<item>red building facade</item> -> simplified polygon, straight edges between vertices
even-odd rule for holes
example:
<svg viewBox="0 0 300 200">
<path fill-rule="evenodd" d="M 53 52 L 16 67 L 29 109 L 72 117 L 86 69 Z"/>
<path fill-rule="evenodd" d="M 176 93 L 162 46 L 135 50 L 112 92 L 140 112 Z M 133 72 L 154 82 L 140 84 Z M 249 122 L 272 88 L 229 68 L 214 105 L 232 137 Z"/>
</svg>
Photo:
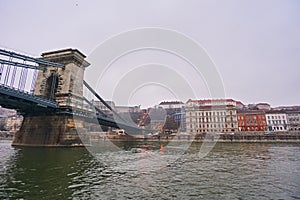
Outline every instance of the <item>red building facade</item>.
<svg viewBox="0 0 300 200">
<path fill-rule="evenodd" d="M 265 112 L 261 110 L 239 110 L 237 113 L 238 123 L 238 127 L 240 131 L 265 131 L 267 126 Z"/>
</svg>

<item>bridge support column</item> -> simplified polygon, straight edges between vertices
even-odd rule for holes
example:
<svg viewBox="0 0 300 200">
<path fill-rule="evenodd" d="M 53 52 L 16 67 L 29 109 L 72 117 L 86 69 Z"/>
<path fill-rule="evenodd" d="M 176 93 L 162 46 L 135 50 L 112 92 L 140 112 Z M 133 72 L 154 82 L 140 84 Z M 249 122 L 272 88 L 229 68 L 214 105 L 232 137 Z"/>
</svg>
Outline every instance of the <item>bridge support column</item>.
<svg viewBox="0 0 300 200">
<path fill-rule="evenodd" d="M 89 138 L 87 134 L 85 134 L 86 130 L 84 127 L 85 123 L 83 120 L 73 118 L 73 116 L 69 115 L 51 115 L 49 116 L 25 116 L 21 127 L 19 131 L 15 135 L 14 140 L 12 145 L 17 146 L 82 146 L 87 143 L 89 143 Z M 81 129 L 79 134 L 78 129 Z"/>
</svg>

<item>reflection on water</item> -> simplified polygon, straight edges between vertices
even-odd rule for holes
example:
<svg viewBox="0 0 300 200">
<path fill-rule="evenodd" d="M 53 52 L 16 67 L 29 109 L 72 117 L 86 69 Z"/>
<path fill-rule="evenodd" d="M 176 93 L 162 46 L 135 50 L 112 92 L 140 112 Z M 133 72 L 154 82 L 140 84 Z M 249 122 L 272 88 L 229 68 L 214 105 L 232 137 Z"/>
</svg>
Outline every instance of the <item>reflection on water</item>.
<svg viewBox="0 0 300 200">
<path fill-rule="evenodd" d="M 171 148 L 161 152 L 160 143 L 143 142 L 121 143 L 117 145 L 123 149 L 95 151 L 92 155 L 85 148 L 12 148 L 8 142 L 1 142 L 0 147 L 0 199 L 102 199 L 116 199 L 123 198 L 142 199 L 146 198 L 159 199 L 188 199 L 211 198 L 218 199 L 222 198 L 231 199 L 287 199 L 300 198 L 300 144 L 218 143 L 205 158 L 200 158 L 198 153 L 202 143 L 193 143 L 183 155 L 179 156 Z M 141 148 L 145 151 L 133 152 L 131 148 Z"/>
<path fill-rule="evenodd" d="M 1 160 L 1 174 L 0 185 L 1 183 L 0 199 L 9 198 L 41 199 L 39 198 L 49 199 L 60 198 L 65 199 L 71 196 L 73 192 L 69 187 L 72 182 L 72 174 L 79 174 L 83 173 L 85 169 L 89 168 L 92 158 L 88 152 L 84 148 L 79 149 L 69 148 L 62 149 L 50 148 L 12 148 L 9 143 L 1 143 L 0 150 L 2 155 Z M 2 156 L 4 155 L 10 155 L 8 156 Z"/>
</svg>

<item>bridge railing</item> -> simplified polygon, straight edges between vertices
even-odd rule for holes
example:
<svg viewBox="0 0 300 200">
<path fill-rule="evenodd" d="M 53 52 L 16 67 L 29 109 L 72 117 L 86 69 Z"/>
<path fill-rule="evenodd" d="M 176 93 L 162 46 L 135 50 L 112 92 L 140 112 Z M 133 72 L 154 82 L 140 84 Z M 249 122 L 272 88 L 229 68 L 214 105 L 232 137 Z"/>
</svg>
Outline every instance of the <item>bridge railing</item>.
<svg viewBox="0 0 300 200">
<path fill-rule="evenodd" d="M 42 96 L 38 96 L 31 94 L 33 93 L 24 92 L 17 90 L 16 90 L 13 88 L 8 87 L 4 85 L 0 84 L 0 91 L 1 95 L 6 95 L 10 97 L 13 97 L 29 101 L 37 103 L 37 104 L 53 108 L 57 108 L 57 104 L 56 102 L 46 98 Z"/>
<path fill-rule="evenodd" d="M 71 94 L 60 94 L 56 95 L 56 101 L 58 104 L 60 108 L 66 108 L 79 109 L 83 110 L 87 112 L 94 112 L 95 109 L 90 105 L 86 102 L 84 98 L 77 95 Z"/>
<path fill-rule="evenodd" d="M 39 70 L 44 70 L 47 66 L 60 67 L 64 67 L 63 65 L 56 63 L 50 62 L 40 59 L 31 57 L 10 51 L 0 49 L 0 84 L 9 88 L 20 91 L 32 94 L 34 92 L 35 84 L 37 78 L 37 74 Z"/>
</svg>

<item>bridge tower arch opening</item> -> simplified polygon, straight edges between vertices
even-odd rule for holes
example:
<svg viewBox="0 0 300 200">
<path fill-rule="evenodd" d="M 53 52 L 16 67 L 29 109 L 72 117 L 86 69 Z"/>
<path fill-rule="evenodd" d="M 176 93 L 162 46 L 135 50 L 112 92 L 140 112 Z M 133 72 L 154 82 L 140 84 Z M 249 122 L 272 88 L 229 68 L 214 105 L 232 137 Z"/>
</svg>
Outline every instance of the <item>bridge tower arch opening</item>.
<svg viewBox="0 0 300 200">
<path fill-rule="evenodd" d="M 46 79 L 45 92 L 45 97 L 49 99 L 55 99 L 55 95 L 57 91 L 58 87 L 58 73 L 57 75 L 56 71 L 52 71 L 50 76 Z"/>
</svg>

